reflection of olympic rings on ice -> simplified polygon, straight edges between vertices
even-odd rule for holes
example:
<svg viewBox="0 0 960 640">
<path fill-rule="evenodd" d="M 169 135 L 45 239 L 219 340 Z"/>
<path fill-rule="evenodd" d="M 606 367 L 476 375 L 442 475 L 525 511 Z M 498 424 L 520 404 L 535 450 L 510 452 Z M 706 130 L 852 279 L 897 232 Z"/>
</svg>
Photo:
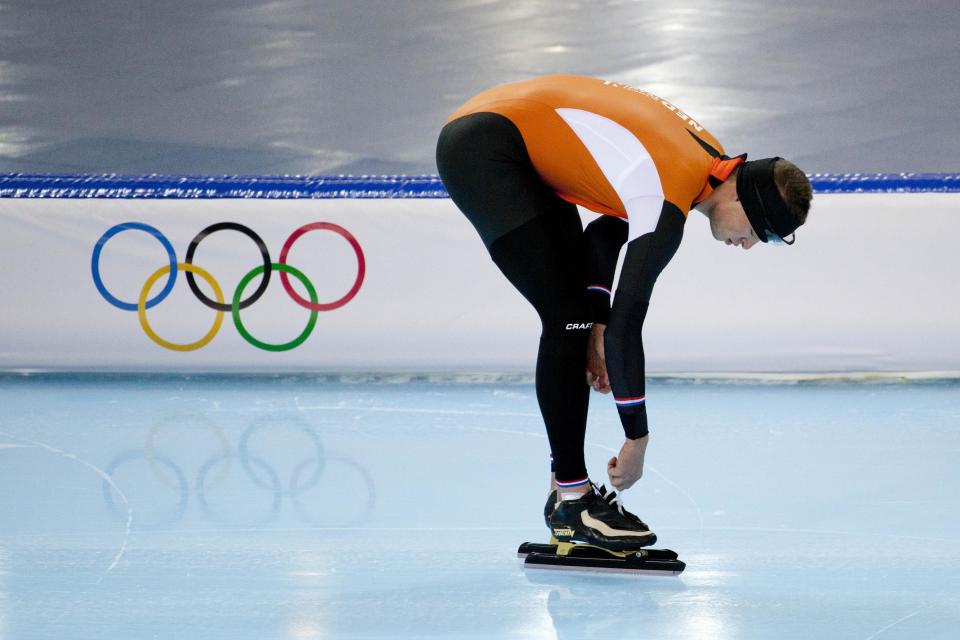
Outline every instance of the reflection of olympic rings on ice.
<svg viewBox="0 0 960 640">
<path fill-rule="evenodd" d="M 314 469 L 304 486 L 296 486 L 296 491 L 300 492 L 308 490 L 315 486 L 323 473 L 325 464 L 325 450 L 319 438 L 310 425 L 295 419 L 293 429 L 306 435 L 312 444 L 316 455 L 313 461 L 309 458 L 301 462 L 296 469 L 300 469 L 304 465 L 314 464 Z M 251 480 L 258 486 L 265 489 L 270 488 L 258 478 L 252 467 L 249 452 L 249 441 L 252 435 L 265 428 L 277 429 L 277 422 L 271 421 L 267 416 L 257 420 L 247 428 L 240 439 L 239 448 L 240 461 Z M 294 479 L 291 475 L 290 488 L 285 491 L 292 494 L 294 490 Z M 284 422 L 290 421 L 290 417 L 286 416 Z"/>
<path fill-rule="evenodd" d="M 352 468 L 360 475 L 365 486 L 367 498 L 358 515 L 335 524 L 341 526 L 349 526 L 361 523 L 374 508 L 376 497 L 374 481 L 370 473 L 363 467 L 354 461 L 339 457 L 327 457 L 327 464 L 337 462 Z M 308 515 L 305 508 L 300 499 L 301 490 L 291 492 L 291 500 L 301 520 L 307 523 L 316 525 L 327 524 Z M 308 462 L 304 460 L 294 471 L 291 485 L 299 487 L 297 480 L 303 468 Z"/>
<path fill-rule="evenodd" d="M 187 513 L 190 494 L 194 494 L 200 511 L 207 520 L 230 526 L 260 526 L 277 520 L 282 514 L 284 500 L 289 499 L 297 521 L 315 526 L 343 526 L 360 524 L 372 513 L 376 500 L 375 483 L 369 471 L 357 461 L 329 452 L 312 426 L 297 414 L 283 414 L 259 417 L 243 430 L 234 449 L 224 429 L 206 416 L 175 414 L 159 420 L 147 431 L 145 448 L 126 452 L 114 459 L 106 469 L 107 473 L 132 501 L 143 500 L 147 506 L 137 506 L 140 513 L 163 504 L 172 489 L 176 503 L 172 510 L 166 511 L 155 521 L 141 519 L 139 527 L 162 528 L 183 520 Z M 198 423 L 215 438 L 219 452 L 192 462 L 189 455 L 198 453 L 193 435 Z M 109 510 L 118 517 L 122 516 L 114 501 L 113 490 L 106 479 L 103 485 L 103 496 Z M 130 464 L 140 461 L 157 483 L 144 482 Z M 196 476 L 192 489 L 184 469 L 196 463 Z M 183 428 L 174 439 L 162 435 L 176 425 Z M 285 466 L 290 469 L 286 482 L 278 470 Z M 233 457 L 239 458 L 239 467 L 233 465 Z M 114 477 L 122 468 L 123 478 Z"/>
<path fill-rule="evenodd" d="M 256 519 L 252 522 L 239 523 L 215 510 L 206 496 L 206 477 L 210 470 L 224 459 L 222 456 L 216 456 L 211 458 L 203 465 L 198 473 L 196 484 L 197 497 L 203 513 L 212 520 L 224 524 L 244 524 L 248 526 L 254 526 L 266 524 L 275 519 L 280 510 L 283 496 L 281 484 L 277 473 L 264 460 L 257 458 L 248 458 L 244 468 L 255 465 L 264 470 L 270 478 L 273 497 L 270 509 L 261 517 Z"/>
<path fill-rule="evenodd" d="M 156 477 L 165 485 L 174 488 L 174 484 L 163 476 L 164 472 L 158 463 L 154 454 L 157 448 L 157 438 L 163 430 L 174 425 L 191 425 L 193 421 L 201 422 L 204 427 L 213 434 L 220 444 L 221 451 L 226 459 L 226 464 L 216 478 L 218 487 L 228 476 L 234 457 L 228 440 L 222 428 L 211 420 L 202 414 L 196 415 L 179 414 L 170 416 L 156 422 L 148 432 L 146 440 L 146 459 Z"/>
<path fill-rule="evenodd" d="M 178 522 L 183 518 L 187 508 L 189 492 L 189 485 L 186 477 L 181 469 L 171 459 L 159 454 L 149 454 L 154 463 L 165 467 L 173 472 L 177 479 L 176 488 L 178 495 L 178 502 L 175 508 L 167 515 L 156 522 L 146 524 L 158 528 Z M 148 455 L 145 450 L 133 450 L 124 453 L 114 459 L 103 471 L 112 479 L 118 468 L 138 459 L 146 459 Z M 114 490 L 105 478 L 102 483 L 102 493 L 105 501 L 111 512 L 119 518 L 125 520 L 127 516 L 126 509 L 120 510 L 115 503 L 113 497 Z M 137 524 L 138 528 L 144 528 L 144 523 L 138 519 Z"/>
</svg>

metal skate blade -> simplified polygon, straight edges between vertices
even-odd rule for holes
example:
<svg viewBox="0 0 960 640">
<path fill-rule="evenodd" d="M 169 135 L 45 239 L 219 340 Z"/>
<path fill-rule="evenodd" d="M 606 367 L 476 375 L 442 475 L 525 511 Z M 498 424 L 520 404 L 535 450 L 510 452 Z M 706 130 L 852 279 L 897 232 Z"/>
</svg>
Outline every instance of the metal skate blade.
<svg viewBox="0 0 960 640">
<path fill-rule="evenodd" d="M 524 542 L 519 547 L 517 553 L 517 558 L 525 558 L 530 553 L 555 553 L 557 548 L 557 543 L 538 543 Z"/>
<path fill-rule="evenodd" d="M 680 575 L 684 569 L 668 570 L 646 569 L 639 569 L 624 567 L 620 568 L 606 567 L 601 568 L 595 567 L 568 565 L 547 565 L 536 563 L 525 563 L 524 568 L 536 571 L 577 572 L 583 573 L 632 575 L 661 576 L 663 577 Z"/>
<path fill-rule="evenodd" d="M 564 556 L 548 553 L 529 552 L 525 559 L 523 567 L 536 570 L 573 571 L 608 573 L 619 573 L 631 575 L 652 575 L 671 576 L 680 574 L 685 568 L 685 563 L 675 558 L 650 559 L 633 556 L 624 557 L 574 556 Z"/>
</svg>

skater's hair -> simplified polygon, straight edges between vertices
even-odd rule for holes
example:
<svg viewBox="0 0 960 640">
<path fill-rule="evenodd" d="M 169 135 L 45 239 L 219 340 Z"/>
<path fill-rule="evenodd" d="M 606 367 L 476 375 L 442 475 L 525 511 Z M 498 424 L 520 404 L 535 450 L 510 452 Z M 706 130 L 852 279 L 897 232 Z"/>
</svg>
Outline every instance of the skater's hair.
<svg viewBox="0 0 960 640">
<path fill-rule="evenodd" d="M 804 172 L 791 162 L 781 158 L 774 164 L 774 180 L 790 212 L 799 226 L 805 223 L 813 195 L 811 184 Z"/>
</svg>

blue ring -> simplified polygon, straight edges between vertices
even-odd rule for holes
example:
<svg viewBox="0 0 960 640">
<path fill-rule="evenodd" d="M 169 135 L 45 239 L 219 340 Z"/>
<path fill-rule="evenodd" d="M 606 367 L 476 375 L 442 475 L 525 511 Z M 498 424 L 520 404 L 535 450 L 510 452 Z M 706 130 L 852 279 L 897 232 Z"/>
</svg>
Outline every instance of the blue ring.
<svg viewBox="0 0 960 640">
<path fill-rule="evenodd" d="M 189 484 L 183 472 L 177 464 L 167 457 L 160 454 L 153 454 L 153 459 L 165 465 L 176 474 L 179 486 L 179 501 L 174 511 L 157 523 L 152 523 L 152 529 L 160 528 L 164 526 L 171 525 L 183 519 L 187 506 L 189 494 Z M 112 497 L 113 489 L 110 483 L 117 468 L 125 463 L 142 458 L 147 459 L 147 452 L 143 449 L 129 451 L 118 456 L 103 470 L 110 480 L 104 479 L 102 483 L 102 495 L 110 511 L 116 516 L 122 519 L 127 515 L 122 513 Z M 139 527 L 143 527 L 143 523 L 139 523 Z M 132 506 L 128 504 L 128 508 L 132 509 Z"/>
<path fill-rule="evenodd" d="M 113 236 L 123 231 L 130 230 L 142 230 L 157 238 L 167 252 L 170 259 L 170 270 L 167 283 L 161 291 L 144 305 L 147 309 L 151 308 L 167 297 L 174 287 L 178 269 L 175 251 L 168 239 L 157 229 L 147 224 L 136 222 L 124 222 L 116 225 L 107 230 L 95 244 L 91 260 L 91 267 L 94 284 L 101 295 L 112 305 L 127 311 L 137 311 L 138 307 L 137 303 L 127 303 L 113 296 L 106 288 L 100 276 L 99 267 L 100 256 L 103 245 Z"/>
</svg>

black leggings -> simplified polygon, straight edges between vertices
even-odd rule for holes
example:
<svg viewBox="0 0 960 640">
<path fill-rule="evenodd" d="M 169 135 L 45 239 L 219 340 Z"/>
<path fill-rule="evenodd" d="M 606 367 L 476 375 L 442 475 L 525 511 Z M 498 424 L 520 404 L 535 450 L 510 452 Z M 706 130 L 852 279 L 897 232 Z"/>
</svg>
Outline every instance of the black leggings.
<svg viewBox="0 0 960 640">
<path fill-rule="evenodd" d="M 543 183 L 532 165 L 519 131 L 507 118 L 493 113 L 476 113 L 448 123 L 441 134 L 437 150 L 437 162 L 440 175 L 452 199 L 478 231 L 496 265 L 519 292 L 530 302 L 543 322 L 536 369 L 536 392 L 552 451 L 557 481 L 573 481 L 587 477 L 583 451 L 590 388 L 585 379 L 586 351 L 592 318 L 587 293 L 590 253 L 576 206 L 559 198 Z"/>
</svg>

